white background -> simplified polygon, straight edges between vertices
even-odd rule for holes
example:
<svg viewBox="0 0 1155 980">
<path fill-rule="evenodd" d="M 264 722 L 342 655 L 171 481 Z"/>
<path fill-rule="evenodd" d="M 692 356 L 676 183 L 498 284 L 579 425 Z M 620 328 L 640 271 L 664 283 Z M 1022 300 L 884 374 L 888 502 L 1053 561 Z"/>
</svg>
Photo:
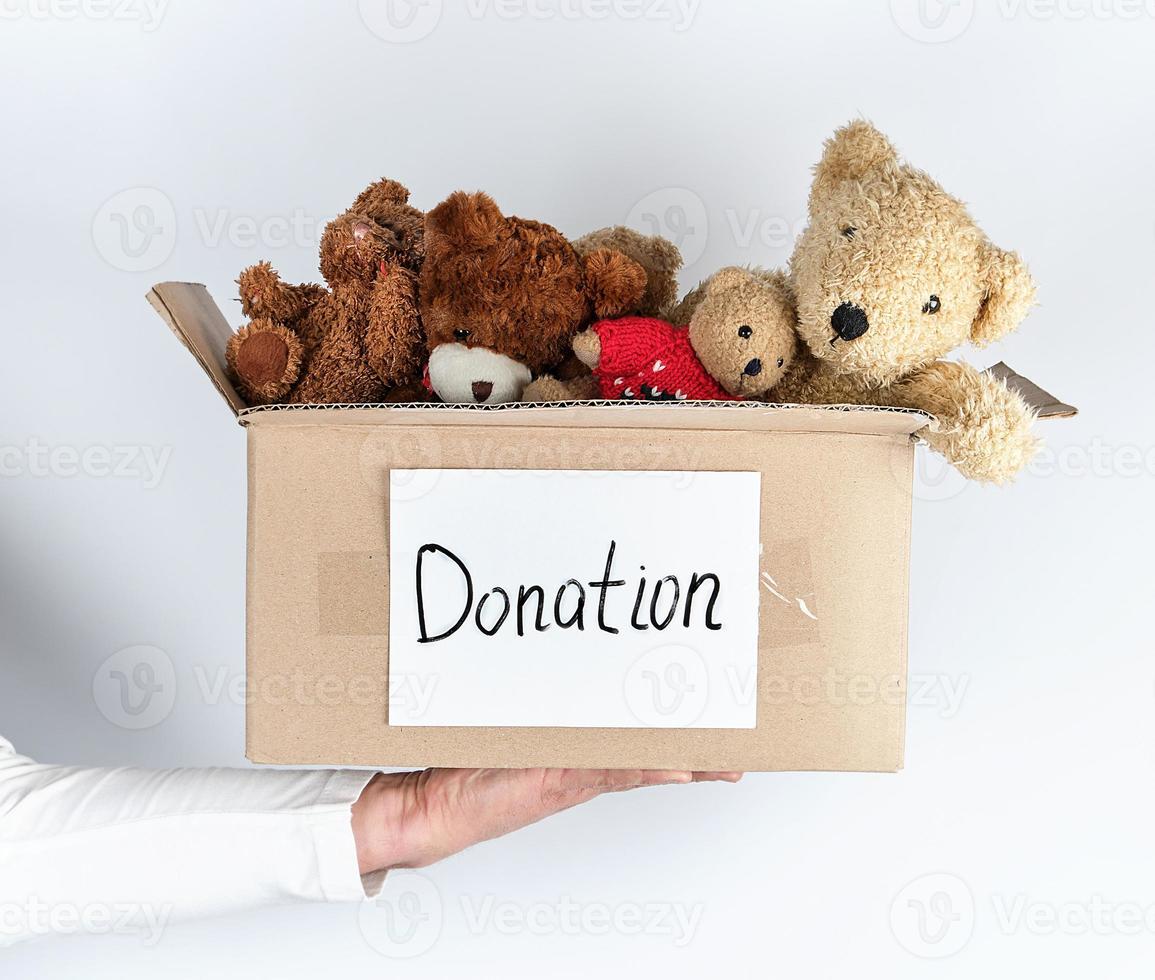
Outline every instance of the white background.
<svg viewBox="0 0 1155 980">
<path fill-rule="evenodd" d="M 404 888 L 426 912 L 406 963 L 386 959 L 385 908 L 293 908 L 171 929 L 154 949 L 132 936 L 47 942 L 3 954 L 4 978 L 302 977 L 661 976 L 1148 976 L 1155 945 L 1150 924 L 1127 936 L 1126 911 L 1102 934 L 1076 931 L 1095 903 L 1155 905 L 1152 835 L 1155 681 L 1150 624 L 1155 474 L 1150 397 L 1155 198 L 1152 188 L 1155 9 L 1129 0 L 1002 0 L 917 8 L 915 0 L 703 2 L 688 24 L 666 9 L 635 19 L 633 3 L 539 3 L 426 5 L 405 37 L 384 40 L 383 3 L 359 13 L 357 2 L 171 0 L 158 24 L 129 2 L 126 17 L 49 0 L 0 2 L 0 199 L 4 345 L 0 413 L 7 474 L 0 483 L 1 730 L 25 751 L 52 762 L 243 766 L 242 656 L 245 534 L 243 433 L 142 296 L 156 279 L 204 280 L 223 303 L 240 268 L 267 256 L 294 280 L 314 275 L 317 228 L 373 177 L 401 177 L 427 207 L 458 186 L 487 188 L 510 211 L 548 220 L 573 234 L 647 213 L 664 217 L 691 259 L 684 286 L 726 263 L 782 264 L 824 136 L 859 112 L 872 118 L 915 161 L 968 201 L 993 239 L 1030 259 L 1043 302 L 1020 333 L 978 362 L 1002 358 L 1083 409 L 1079 419 L 1045 426 L 1051 456 L 1009 491 L 960 486 L 927 458 L 914 515 L 911 612 L 912 693 L 906 770 L 898 776 L 751 775 L 739 786 L 676 787 L 608 798 L 446 862 Z M 97 459 L 73 477 L 65 454 L 43 476 L 32 441 L 57 450 L 121 445 L 168 454 L 161 478 L 103 476 Z M 152 665 L 159 692 L 133 730 L 95 674 L 108 657 Z M 687 943 L 656 922 L 599 929 L 598 912 L 653 904 L 701 918 Z M 145 215 L 156 232 L 136 258 L 120 247 L 115 216 Z M 1049 932 L 1014 915 L 1063 911 L 1065 924 Z M 570 928 L 561 900 L 578 902 L 587 927 Z M 925 942 L 909 916 L 926 909 Z M 280 234 L 293 217 L 309 234 Z"/>
</svg>

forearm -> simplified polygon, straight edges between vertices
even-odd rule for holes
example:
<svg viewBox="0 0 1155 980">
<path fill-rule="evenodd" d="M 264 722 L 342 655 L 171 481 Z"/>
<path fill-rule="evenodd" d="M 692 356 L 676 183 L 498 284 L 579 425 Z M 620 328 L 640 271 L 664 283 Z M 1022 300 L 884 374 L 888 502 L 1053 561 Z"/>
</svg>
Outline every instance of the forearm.
<svg viewBox="0 0 1155 980">
<path fill-rule="evenodd" d="M 150 932 L 173 921 L 285 902 L 355 900 L 364 895 L 352 825 L 352 808 L 373 773 L 311 771 L 82 769 L 37 765 L 0 744 L 0 946 L 62 927 L 83 932 L 86 914 L 94 925 L 135 913 L 135 929 Z"/>
</svg>

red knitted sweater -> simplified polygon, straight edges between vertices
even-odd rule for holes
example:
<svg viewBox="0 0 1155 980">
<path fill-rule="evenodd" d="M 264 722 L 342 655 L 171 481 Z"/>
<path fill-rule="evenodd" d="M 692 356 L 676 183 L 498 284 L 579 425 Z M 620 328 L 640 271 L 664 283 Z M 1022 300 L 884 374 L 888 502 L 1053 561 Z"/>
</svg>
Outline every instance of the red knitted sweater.
<svg viewBox="0 0 1155 980">
<path fill-rule="evenodd" d="M 601 344 L 600 364 L 593 373 L 599 383 L 602 397 L 609 399 L 646 400 L 739 400 L 722 388 L 707 372 L 698 359 L 690 342 L 687 328 L 674 326 L 657 318 L 629 316 L 616 319 L 599 321 L 590 328 L 597 333 Z"/>
</svg>

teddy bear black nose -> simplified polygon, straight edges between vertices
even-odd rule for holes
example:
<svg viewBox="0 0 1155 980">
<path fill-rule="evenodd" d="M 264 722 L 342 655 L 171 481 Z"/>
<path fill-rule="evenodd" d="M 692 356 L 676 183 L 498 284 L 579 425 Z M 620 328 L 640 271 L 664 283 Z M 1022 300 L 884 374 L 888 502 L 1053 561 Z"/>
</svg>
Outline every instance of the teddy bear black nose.
<svg viewBox="0 0 1155 980">
<path fill-rule="evenodd" d="M 485 402 L 491 394 L 493 389 L 493 383 L 488 381 L 476 381 L 471 384 L 472 393 L 477 403 Z"/>
<path fill-rule="evenodd" d="M 867 316 L 863 310 L 850 303 L 843 303 L 834 312 L 831 318 L 832 326 L 838 337 L 849 342 L 866 333 L 869 327 Z"/>
<path fill-rule="evenodd" d="M 755 376 L 761 373 L 762 369 L 762 362 L 756 358 L 748 362 L 743 371 L 743 375 Z"/>
</svg>

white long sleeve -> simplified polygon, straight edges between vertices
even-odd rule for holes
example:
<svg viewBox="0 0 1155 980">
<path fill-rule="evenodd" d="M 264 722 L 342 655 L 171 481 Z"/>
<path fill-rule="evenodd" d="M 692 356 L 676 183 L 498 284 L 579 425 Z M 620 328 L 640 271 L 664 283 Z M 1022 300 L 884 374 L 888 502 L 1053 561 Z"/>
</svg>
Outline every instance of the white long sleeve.
<svg viewBox="0 0 1155 980">
<path fill-rule="evenodd" d="M 86 769 L 39 765 L 17 754 L 9 743 L 0 738 L 0 946 L 48 933 L 138 932 L 153 942 L 170 922 L 265 905 L 301 901 L 355 901 L 379 888 L 380 881 L 359 878 L 350 809 L 373 773 L 353 771 L 170 770 Z"/>
</svg>

